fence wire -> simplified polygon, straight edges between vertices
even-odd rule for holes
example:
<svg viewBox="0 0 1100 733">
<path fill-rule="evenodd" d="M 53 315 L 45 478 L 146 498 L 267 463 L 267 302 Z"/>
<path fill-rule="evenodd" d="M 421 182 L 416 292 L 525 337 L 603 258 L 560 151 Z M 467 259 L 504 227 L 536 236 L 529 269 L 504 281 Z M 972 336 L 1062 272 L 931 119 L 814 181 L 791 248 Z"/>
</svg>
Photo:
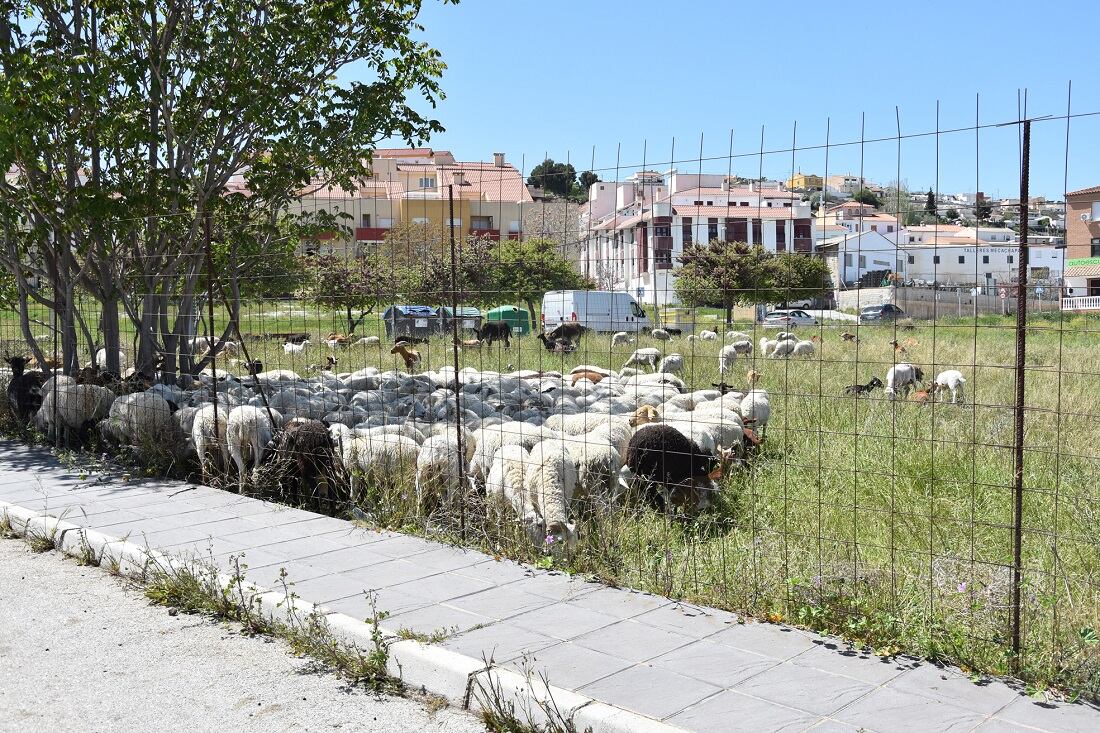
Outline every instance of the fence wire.
<svg viewBox="0 0 1100 733">
<path fill-rule="evenodd" d="M 0 321 L 9 401 L 4 428 L 27 439 L 105 451 L 150 471 L 458 542 L 501 555 L 659 593 L 844 635 L 884 653 L 917 652 L 1095 694 L 1100 673 L 1100 618 L 1096 337 L 1100 282 L 1085 275 L 1100 236 L 1067 200 L 1072 123 L 1094 119 L 1069 110 L 1030 124 L 1025 118 L 903 135 L 837 142 L 803 143 L 796 125 L 788 146 L 738 150 L 731 132 L 727 156 L 682 157 L 683 144 L 634 164 L 590 165 L 599 178 L 578 201 L 552 196 L 558 171 L 539 173 L 531 191 L 526 170 L 504 161 L 459 164 L 442 151 L 390 151 L 374 159 L 375 176 L 351 190 L 318 182 L 283 214 L 310 230 L 244 224 L 213 211 L 192 216 L 202 234 L 187 251 L 138 257 L 120 247 L 112 288 L 58 275 L 56 235 L 34 229 L 42 247 L 24 250 L 15 306 Z M 1065 146 L 1062 187 L 1051 201 L 1029 200 L 1029 146 L 1046 151 Z M 974 156 L 973 196 L 952 198 L 940 189 L 940 151 Z M 905 189 L 903 173 L 914 158 L 920 174 L 932 170 L 930 191 Z M 135 211 L 134 226 L 175 227 L 174 215 Z M 1018 179 L 1002 180 L 1005 151 L 1019 154 Z M 990 184 L 1015 193 L 1006 203 L 977 193 Z M 870 184 L 871 172 L 894 177 L 883 191 Z"/>
</svg>

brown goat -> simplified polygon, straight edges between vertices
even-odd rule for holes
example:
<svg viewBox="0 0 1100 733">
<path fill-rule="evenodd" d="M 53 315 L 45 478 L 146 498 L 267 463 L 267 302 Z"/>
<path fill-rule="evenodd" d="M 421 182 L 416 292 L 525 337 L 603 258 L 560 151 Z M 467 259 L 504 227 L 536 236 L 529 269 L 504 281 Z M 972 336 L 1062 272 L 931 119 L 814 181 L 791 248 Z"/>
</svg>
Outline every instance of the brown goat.
<svg viewBox="0 0 1100 733">
<path fill-rule="evenodd" d="M 607 376 L 599 372 L 591 371 L 583 371 L 579 372 L 576 372 L 571 375 L 571 385 L 574 386 L 582 379 L 588 379 L 594 384 L 598 383 Z"/>
<path fill-rule="evenodd" d="M 842 341 L 847 342 L 858 342 L 858 338 L 856 334 L 848 332 L 843 332 L 841 335 Z"/>
<path fill-rule="evenodd" d="M 400 355 L 404 362 L 406 367 L 409 371 L 414 371 L 419 365 L 421 361 L 420 353 L 404 343 L 397 343 L 391 350 L 390 354 L 396 354 Z"/>
</svg>

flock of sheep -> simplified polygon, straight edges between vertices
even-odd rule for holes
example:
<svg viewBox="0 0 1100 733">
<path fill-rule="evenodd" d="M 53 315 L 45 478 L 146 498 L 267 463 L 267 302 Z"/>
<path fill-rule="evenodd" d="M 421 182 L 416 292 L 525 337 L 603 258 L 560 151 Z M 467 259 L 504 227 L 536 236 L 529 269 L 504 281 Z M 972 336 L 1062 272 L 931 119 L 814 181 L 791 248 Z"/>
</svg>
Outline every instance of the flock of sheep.
<svg viewBox="0 0 1100 733">
<path fill-rule="evenodd" d="M 77 433 L 95 425 L 104 439 L 136 447 L 149 440 L 196 455 L 205 479 L 213 472 L 235 475 L 242 490 L 255 482 L 265 464 L 281 459 L 294 495 L 315 500 L 358 500 L 364 477 L 407 475 L 425 512 L 475 491 L 489 498 L 489 507 L 508 507 L 535 544 L 568 549 L 576 539 L 576 519 L 582 507 L 599 507 L 627 500 L 641 500 L 659 510 L 693 512 L 706 507 L 724 472 L 744 461 L 765 436 L 772 411 L 768 391 L 757 386 L 760 374 L 749 370 L 742 386 L 726 384 L 738 358 L 754 352 L 749 335 L 730 331 L 717 355 L 722 382 L 693 391 L 680 379 L 685 357 L 653 348 L 636 348 L 620 370 L 582 364 L 567 373 L 442 368 L 418 373 L 421 358 L 410 343 L 397 343 L 391 352 L 402 357 L 407 371 L 366 368 L 345 374 L 327 370 L 307 377 L 282 368 L 240 376 L 220 371 L 217 380 L 205 372 L 189 389 L 158 383 L 119 397 L 108 387 L 89 380 L 25 370 L 25 359 L 8 359 L 13 373 L 6 392 L 17 416 L 48 432 Z M 847 394 L 862 395 L 881 385 L 890 398 L 905 396 L 923 381 L 923 371 L 911 363 L 898 363 L 879 381 L 848 387 Z M 814 354 L 814 341 L 782 333 L 759 340 L 759 353 L 772 359 Z M 953 402 L 963 399 L 964 376 L 954 369 L 938 375 L 931 392 L 950 391 Z M 719 340 L 717 332 L 703 331 L 686 339 Z M 628 343 L 630 335 L 614 334 L 612 344 Z"/>
</svg>

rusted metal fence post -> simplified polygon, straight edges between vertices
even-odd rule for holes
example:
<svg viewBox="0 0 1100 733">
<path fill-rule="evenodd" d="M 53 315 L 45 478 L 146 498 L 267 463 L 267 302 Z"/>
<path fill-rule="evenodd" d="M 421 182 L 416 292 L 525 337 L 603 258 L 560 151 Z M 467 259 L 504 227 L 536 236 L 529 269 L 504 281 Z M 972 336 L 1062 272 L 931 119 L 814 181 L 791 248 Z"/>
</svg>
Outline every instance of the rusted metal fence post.
<svg viewBox="0 0 1100 733">
<path fill-rule="evenodd" d="M 460 535 L 464 540 L 466 523 L 464 497 L 467 484 L 463 432 L 463 413 L 460 400 L 461 388 L 459 377 L 458 278 L 457 252 L 455 230 L 454 196 L 453 183 L 448 188 L 450 263 L 451 275 L 451 305 L 452 309 L 451 326 L 453 343 L 452 347 L 455 388 L 456 422 L 456 435 L 458 451 L 459 483 L 459 496 L 463 497 L 459 504 L 460 518 Z"/>
<path fill-rule="evenodd" d="M 1014 511 L 1013 520 L 1013 550 L 1011 638 L 1014 670 L 1018 670 L 1021 651 L 1021 608 L 1023 527 L 1024 427 L 1027 299 L 1027 282 L 1029 255 L 1028 246 L 1029 182 L 1029 163 L 1031 123 L 1025 118 L 1022 122 L 1023 129 L 1020 188 L 1020 236 L 1017 271 L 1016 308 L 1015 396 L 1014 401 L 1014 465 L 1013 488 Z"/>
</svg>

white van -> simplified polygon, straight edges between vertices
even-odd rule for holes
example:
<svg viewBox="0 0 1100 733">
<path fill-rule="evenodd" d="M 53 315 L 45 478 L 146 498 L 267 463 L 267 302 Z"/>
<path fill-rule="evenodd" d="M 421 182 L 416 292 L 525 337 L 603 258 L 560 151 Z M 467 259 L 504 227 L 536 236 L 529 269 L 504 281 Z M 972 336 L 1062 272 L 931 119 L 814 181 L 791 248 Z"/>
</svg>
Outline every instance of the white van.
<svg viewBox="0 0 1100 733">
<path fill-rule="evenodd" d="M 639 331 L 651 328 L 651 323 L 645 312 L 634 298 L 626 292 L 575 290 L 549 291 L 543 297 L 541 318 L 543 329 L 549 331 L 560 323 L 574 321 L 598 332 Z"/>
</svg>

